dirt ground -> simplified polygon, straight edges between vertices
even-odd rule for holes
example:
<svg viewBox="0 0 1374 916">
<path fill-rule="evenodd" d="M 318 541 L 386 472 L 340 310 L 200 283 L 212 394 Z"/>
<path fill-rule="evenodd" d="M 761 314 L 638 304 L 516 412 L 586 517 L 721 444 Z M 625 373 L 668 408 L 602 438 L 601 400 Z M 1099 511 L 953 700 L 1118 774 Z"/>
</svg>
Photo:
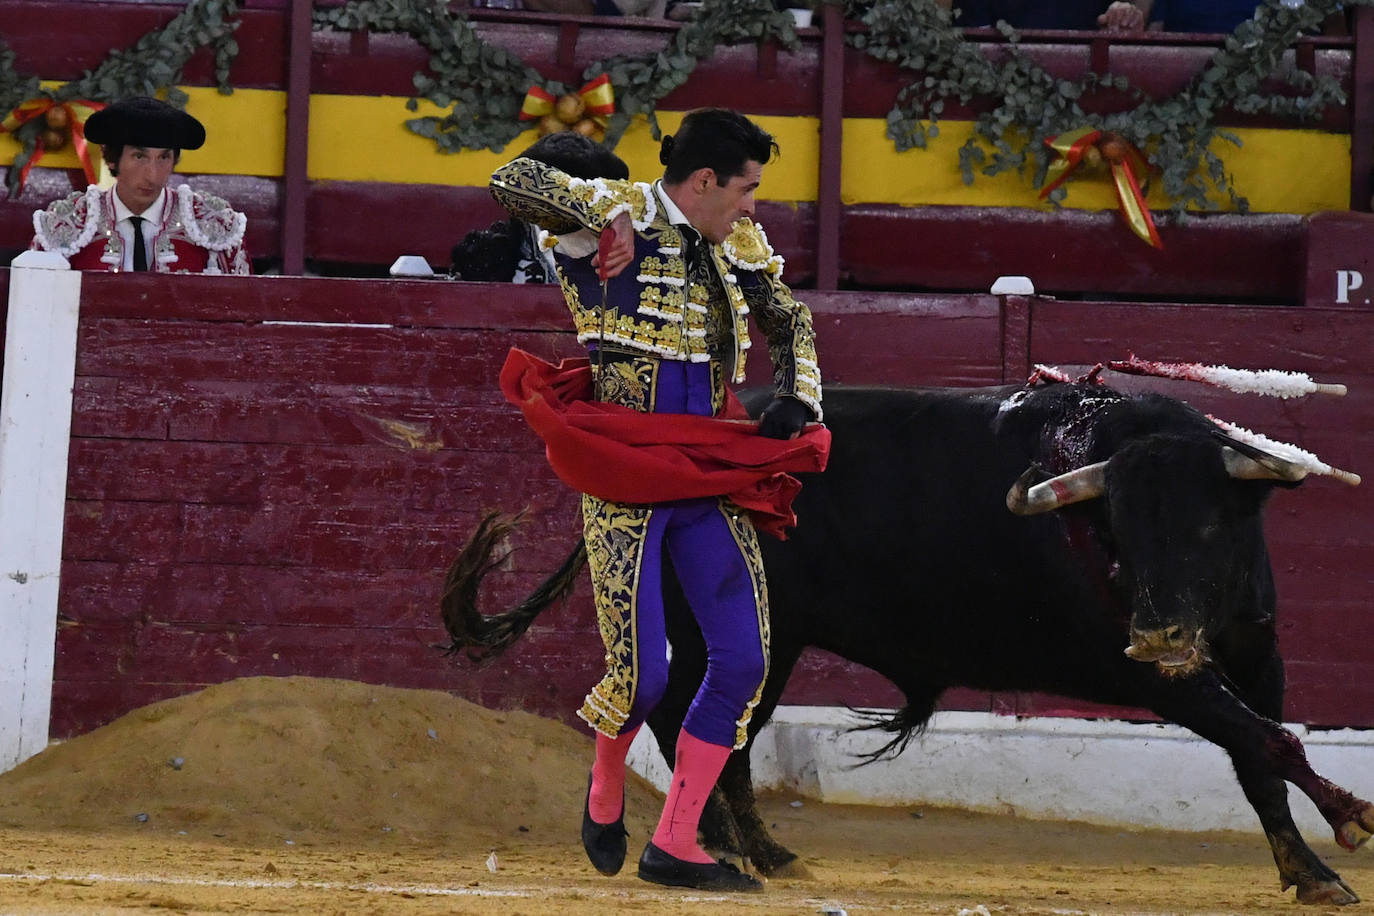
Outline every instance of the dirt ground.
<svg viewBox="0 0 1374 916">
<path fill-rule="evenodd" d="M 518 713 L 495 713 L 438 692 L 400 690 L 341 681 L 253 678 L 140 709 L 102 729 L 53 747 L 0 778 L 0 916 L 26 914 L 488 914 L 543 916 L 620 913 L 687 914 L 901 913 L 976 916 L 1003 914 L 1242 914 L 1335 912 L 1335 908 L 1301 907 L 1281 892 L 1267 848 L 1259 834 L 1132 831 L 931 809 L 836 806 L 780 795 L 764 795 L 763 808 L 777 838 L 802 855 L 797 873 L 772 878 L 763 894 L 733 897 L 657 888 L 636 879 L 632 859 L 619 877 L 603 879 L 585 862 L 576 834 L 592 741 L 561 724 Z M 1308 839 L 1356 891 L 1374 901 L 1374 855 L 1344 853 L 1325 835 Z M 653 788 L 636 781 L 628 795 L 632 855 L 650 833 L 660 800 Z"/>
</svg>

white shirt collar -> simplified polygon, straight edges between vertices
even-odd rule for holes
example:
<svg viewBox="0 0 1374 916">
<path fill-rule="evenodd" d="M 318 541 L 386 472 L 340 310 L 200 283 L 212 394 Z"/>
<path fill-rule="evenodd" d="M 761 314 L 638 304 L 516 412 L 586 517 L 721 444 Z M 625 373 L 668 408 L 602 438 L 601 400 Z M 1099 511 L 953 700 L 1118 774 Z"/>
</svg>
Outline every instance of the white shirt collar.
<svg viewBox="0 0 1374 916">
<path fill-rule="evenodd" d="M 126 206 L 115 190 L 111 191 L 114 203 L 115 222 L 126 220 L 131 216 L 140 216 L 149 223 L 157 227 L 161 227 L 162 221 L 162 213 L 168 191 L 164 188 L 149 207 L 141 213 L 135 213 Z"/>
<path fill-rule="evenodd" d="M 670 224 L 677 225 L 684 225 L 691 226 L 690 221 L 668 195 L 660 179 L 656 181 L 653 186 L 663 212 Z"/>
</svg>

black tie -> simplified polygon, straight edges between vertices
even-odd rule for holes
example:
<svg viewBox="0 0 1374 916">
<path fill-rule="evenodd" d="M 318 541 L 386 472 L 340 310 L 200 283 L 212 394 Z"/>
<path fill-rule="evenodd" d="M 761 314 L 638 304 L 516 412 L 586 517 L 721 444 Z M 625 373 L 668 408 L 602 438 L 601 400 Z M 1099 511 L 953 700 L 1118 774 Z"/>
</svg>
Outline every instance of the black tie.
<svg viewBox="0 0 1374 916">
<path fill-rule="evenodd" d="M 137 216 L 130 216 L 129 220 L 133 228 L 134 243 L 133 254 L 133 271 L 148 271 L 145 241 L 141 228 L 144 218 Z"/>
<path fill-rule="evenodd" d="M 676 227 L 680 230 L 683 239 L 682 254 L 687 275 L 691 277 L 698 255 L 699 235 L 695 229 L 685 224 L 681 224 Z"/>
</svg>

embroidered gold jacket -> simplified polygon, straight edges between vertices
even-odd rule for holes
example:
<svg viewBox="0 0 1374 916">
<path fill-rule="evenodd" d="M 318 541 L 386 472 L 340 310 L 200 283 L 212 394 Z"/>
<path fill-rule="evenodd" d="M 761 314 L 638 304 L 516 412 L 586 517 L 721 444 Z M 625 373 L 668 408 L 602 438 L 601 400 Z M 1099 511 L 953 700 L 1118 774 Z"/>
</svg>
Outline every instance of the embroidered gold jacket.
<svg viewBox="0 0 1374 916">
<path fill-rule="evenodd" d="M 561 284 L 580 342 L 597 342 L 613 348 L 649 353 L 663 358 L 701 362 L 716 359 L 734 367 L 734 382 L 744 381 L 744 355 L 750 344 L 746 317 L 752 313 L 768 344 L 776 392 L 798 397 L 821 419 L 821 382 L 816 357 L 811 314 L 782 281 L 782 259 L 773 252 L 760 226 L 748 219 L 740 220 L 722 245 L 702 243 L 711 256 L 700 259 L 708 267 L 688 278 L 682 232 L 663 216 L 654 188 L 646 183 L 604 179 L 582 180 L 529 158 L 519 158 L 494 172 L 489 186 L 495 199 L 515 217 L 540 226 L 552 234 L 588 229 L 599 234 L 619 213 L 629 211 L 636 233 L 634 262 L 608 284 L 605 314 L 601 310 L 602 288 L 589 258 L 557 257 Z M 551 235 L 544 243 L 551 246 L 558 241 Z"/>
</svg>

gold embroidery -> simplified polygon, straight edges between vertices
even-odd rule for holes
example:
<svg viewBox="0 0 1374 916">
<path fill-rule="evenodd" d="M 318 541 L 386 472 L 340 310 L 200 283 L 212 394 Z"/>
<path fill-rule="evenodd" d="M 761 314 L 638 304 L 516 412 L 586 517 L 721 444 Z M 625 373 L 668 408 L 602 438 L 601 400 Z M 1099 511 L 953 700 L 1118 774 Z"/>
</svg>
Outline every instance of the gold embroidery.
<svg viewBox="0 0 1374 916">
<path fill-rule="evenodd" d="M 766 581 L 757 532 L 746 512 L 727 499 L 721 498 L 718 507 L 741 553 L 751 577 L 761 651 L 764 662 L 764 677 L 736 723 L 737 727 L 735 749 L 742 748 L 747 741 L 747 728 L 754 709 L 760 701 L 770 662 L 770 645 L 771 639 Z"/>
<path fill-rule="evenodd" d="M 582 495 L 585 540 L 599 628 L 606 653 L 607 674 L 591 690 L 577 714 L 597 731 L 610 737 L 616 737 L 630 714 L 636 692 L 639 663 L 637 637 L 637 594 L 643 549 L 653 508 L 611 503 L 589 495 Z"/>
<path fill-rule="evenodd" d="M 653 413 L 659 360 L 644 358 L 622 361 L 607 362 L 598 369 L 593 362 L 593 373 L 599 373 L 601 380 L 598 390 L 600 400 L 629 408 L 642 413 Z"/>
<path fill-rule="evenodd" d="M 636 292 L 626 291 L 602 321 L 600 290 L 559 277 L 581 342 L 599 340 L 676 359 L 722 358 L 733 367 L 732 382 L 743 382 L 749 336 L 749 313 L 766 339 L 773 363 L 773 383 L 779 392 L 797 396 L 821 418 L 821 379 L 816 359 L 811 312 L 795 299 L 782 279 L 782 264 L 760 227 L 749 220 L 739 220 L 722 246 L 702 242 L 705 256 L 694 259 L 690 279 L 684 262 L 682 232 L 665 222 L 649 185 L 614 180 L 580 180 L 523 157 L 500 168 L 492 175 L 491 192 L 512 214 L 554 233 L 586 228 L 599 231 L 613 214 L 628 209 L 635 221 L 637 261 L 625 275 L 645 278 Z"/>
</svg>

